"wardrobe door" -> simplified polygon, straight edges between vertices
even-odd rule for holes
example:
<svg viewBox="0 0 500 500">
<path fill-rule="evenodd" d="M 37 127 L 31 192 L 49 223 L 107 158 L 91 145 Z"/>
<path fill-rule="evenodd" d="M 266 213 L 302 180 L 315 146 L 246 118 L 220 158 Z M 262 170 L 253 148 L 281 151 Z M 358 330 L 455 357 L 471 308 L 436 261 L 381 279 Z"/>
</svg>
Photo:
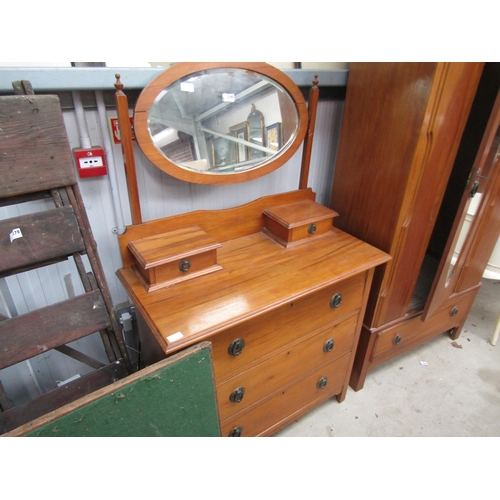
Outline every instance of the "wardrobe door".
<svg viewBox="0 0 500 500">
<path fill-rule="evenodd" d="M 404 192 L 404 197 L 390 253 L 394 260 L 388 263 L 373 316 L 372 327 L 378 327 L 405 316 L 411 307 L 415 289 L 426 252 L 453 167 L 454 161 L 473 101 L 483 68 L 483 63 L 460 63 L 438 63 L 432 85 L 423 123 L 418 136 L 419 140 L 411 164 L 411 173 Z"/>
<path fill-rule="evenodd" d="M 500 91 L 497 90 L 495 100 L 464 192 L 447 242 L 423 314 L 424 320 L 431 316 L 453 294 L 478 285 L 500 233 L 500 128 Z M 465 221 L 468 214 L 473 214 L 472 222 Z"/>
</svg>

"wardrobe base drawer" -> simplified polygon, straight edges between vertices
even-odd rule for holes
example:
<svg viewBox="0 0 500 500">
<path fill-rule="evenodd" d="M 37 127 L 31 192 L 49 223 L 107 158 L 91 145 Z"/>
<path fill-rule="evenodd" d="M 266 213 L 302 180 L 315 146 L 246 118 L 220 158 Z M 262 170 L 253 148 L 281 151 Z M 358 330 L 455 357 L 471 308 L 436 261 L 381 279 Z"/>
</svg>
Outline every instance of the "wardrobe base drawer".
<svg viewBox="0 0 500 500">
<path fill-rule="evenodd" d="M 469 292 L 452 297 L 437 312 L 422 322 L 422 315 L 419 315 L 390 327 L 375 332 L 376 338 L 371 359 L 372 364 L 379 364 L 430 339 L 435 336 L 458 327 L 463 323 L 468 315 L 477 293 L 477 288 Z"/>
</svg>

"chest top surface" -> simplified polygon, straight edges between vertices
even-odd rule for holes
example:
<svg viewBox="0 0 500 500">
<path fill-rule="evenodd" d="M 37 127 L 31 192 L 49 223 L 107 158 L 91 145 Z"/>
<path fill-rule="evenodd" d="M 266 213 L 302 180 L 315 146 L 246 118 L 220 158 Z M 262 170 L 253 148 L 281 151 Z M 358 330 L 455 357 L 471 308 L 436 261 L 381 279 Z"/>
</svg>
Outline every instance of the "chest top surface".
<svg viewBox="0 0 500 500">
<path fill-rule="evenodd" d="M 149 293 L 144 288 L 133 271 L 129 268 L 118 270 L 118 277 L 159 343 L 166 353 L 175 351 L 193 343 L 201 341 L 227 328 L 279 307 L 284 304 L 387 262 L 389 256 L 383 252 L 333 227 L 319 239 L 286 249 L 267 236 L 262 231 L 223 242 L 218 251 L 218 262 L 222 269 L 214 273 Z"/>
</svg>

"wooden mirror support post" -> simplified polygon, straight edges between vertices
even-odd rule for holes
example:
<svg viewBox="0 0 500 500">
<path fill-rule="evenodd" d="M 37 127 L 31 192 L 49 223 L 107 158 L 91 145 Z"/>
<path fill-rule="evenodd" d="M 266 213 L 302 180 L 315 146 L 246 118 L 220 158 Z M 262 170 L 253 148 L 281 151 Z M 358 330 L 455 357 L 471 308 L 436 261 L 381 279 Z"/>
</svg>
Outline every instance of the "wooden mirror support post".
<svg viewBox="0 0 500 500">
<path fill-rule="evenodd" d="M 312 86 L 309 92 L 308 109 L 308 130 L 304 142 L 302 162 L 300 178 L 299 189 L 304 189 L 308 187 L 308 183 L 310 164 L 316 117 L 317 107 L 319 98 L 318 75 L 315 75 Z"/>
<path fill-rule="evenodd" d="M 132 131 L 130 123 L 128 104 L 128 100 L 123 90 L 123 85 L 120 80 L 120 75 L 116 73 L 115 94 L 115 100 L 118 118 L 118 122 L 121 139 L 121 143 L 130 201 L 132 220 L 132 224 L 142 224 L 142 219 L 138 187 L 132 138 Z"/>
</svg>

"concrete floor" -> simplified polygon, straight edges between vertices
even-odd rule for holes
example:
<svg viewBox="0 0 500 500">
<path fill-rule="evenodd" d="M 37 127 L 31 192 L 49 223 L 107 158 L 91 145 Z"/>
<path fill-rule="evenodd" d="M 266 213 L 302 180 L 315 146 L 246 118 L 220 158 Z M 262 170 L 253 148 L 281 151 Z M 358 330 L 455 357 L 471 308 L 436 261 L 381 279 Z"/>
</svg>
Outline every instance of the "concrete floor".
<svg viewBox="0 0 500 500">
<path fill-rule="evenodd" d="M 500 340 L 496 347 L 489 344 L 500 310 L 500 281 L 483 279 L 483 284 L 457 343 L 461 347 L 454 347 L 449 335 L 444 334 L 376 368 L 369 373 L 363 389 L 356 393 L 350 387 L 343 403 L 339 404 L 336 400 L 329 400 L 276 434 L 277 437 L 445 437 L 500 437 Z"/>
</svg>

